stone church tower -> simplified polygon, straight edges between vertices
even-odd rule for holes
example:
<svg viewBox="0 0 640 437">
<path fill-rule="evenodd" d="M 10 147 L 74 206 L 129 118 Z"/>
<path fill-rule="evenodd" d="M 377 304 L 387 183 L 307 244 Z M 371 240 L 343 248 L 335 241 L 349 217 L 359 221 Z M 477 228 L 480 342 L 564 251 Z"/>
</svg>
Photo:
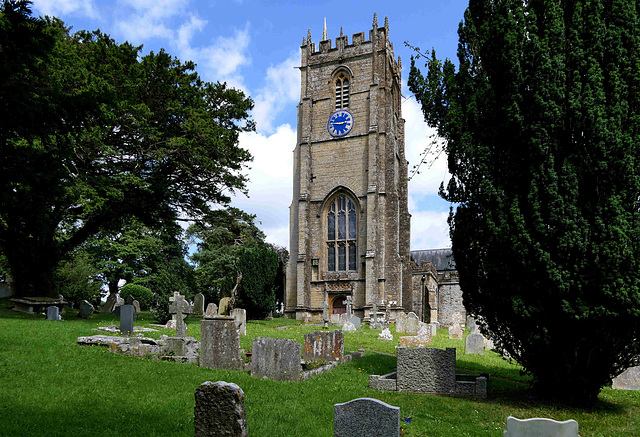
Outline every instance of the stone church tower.
<svg viewBox="0 0 640 437">
<path fill-rule="evenodd" d="M 367 320 L 374 303 L 382 310 L 388 305 L 393 319 L 398 311 L 412 311 L 413 307 L 409 248 L 410 234 L 410 218 L 407 205 L 407 162 L 405 157 L 404 126 L 401 111 L 401 59 L 395 60 L 390 40 L 388 20 L 379 28 L 374 14 L 373 27 L 366 38 L 364 32 L 336 38 L 335 44 L 324 35 L 317 48 L 309 33 L 301 45 L 301 98 L 298 106 L 297 143 L 294 152 L 293 200 L 290 209 L 290 259 L 287 271 L 285 315 L 297 319 L 321 320 L 325 301 L 334 320 L 344 311 L 346 297 L 353 298 L 355 315 Z"/>
</svg>

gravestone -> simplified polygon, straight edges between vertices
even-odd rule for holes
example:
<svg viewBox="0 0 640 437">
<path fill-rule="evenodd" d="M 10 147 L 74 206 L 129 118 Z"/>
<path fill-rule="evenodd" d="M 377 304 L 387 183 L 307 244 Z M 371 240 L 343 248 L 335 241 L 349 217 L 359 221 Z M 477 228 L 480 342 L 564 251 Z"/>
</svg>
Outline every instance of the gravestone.
<svg viewBox="0 0 640 437">
<path fill-rule="evenodd" d="M 477 333 L 472 333 L 467 336 L 465 340 L 465 354 L 477 354 L 484 355 L 484 338 L 481 334 Z"/>
<path fill-rule="evenodd" d="M 352 310 L 353 304 L 353 300 L 351 296 L 347 296 L 346 300 L 343 302 L 346 306 L 345 321 L 344 326 L 343 324 L 342 330 L 346 332 L 352 332 L 357 330 L 352 320 L 353 316 Z"/>
<path fill-rule="evenodd" d="M 406 320 L 407 316 L 404 312 L 400 312 L 396 317 L 396 333 L 405 333 L 406 331 Z"/>
<path fill-rule="evenodd" d="M 133 324 L 135 309 L 133 305 L 122 305 L 120 308 L 120 334 L 130 335 L 134 332 Z"/>
<path fill-rule="evenodd" d="M 455 323 L 449 327 L 449 338 L 452 339 L 462 339 L 463 337 L 464 332 L 458 323 Z"/>
<path fill-rule="evenodd" d="M 417 334 L 419 326 L 419 319 L 417 315 L 413 312 L 409 312 L 406 319 L 405 331 L 407 335 L 412 336 L 418 335 Z"/>
<path fill-rule="evenodd" d="M 367 437 L 371 436 L 382 437 L 398 437 L 400 434 L 400 408 L 385 403 L 379 400 L 370 398 L 360 398 L 344 403 L 334 405 L 334 437 Z"/>
<path fill-rule="evenodd" d="M 344 354 L 344 332 L 340 330 L 335 330 L 331 331 L 316 331 L 304 334 L 303 360 L 308 361 L 319 360 L 332 361 L 342 361 Z"/>
<path fill-rule="evenodd" d="M 218 308 L 218 315 L 229 315 L 229 309 L 230 297 L 224 297 L 220 300 Z"/>
<path fill-rule="evenodd" d="M 325 301 L 324 301 L 322 306 L 323 310 L 323 326 L 324 328 L 328 328 L 329 320 L 329 312 L 328 314 L 329 307 L 328 303 Z"/>
<path fill-rule="evenodd" d="M 466 321 L 466 327 L 472 334 L 478 332 L 478 327 L 474 317 L 470 316 L 467 316 Z"/>
<path fill-rule="evenodd" d="M 432 331 L 430 325 L 419 321 L 417 335 L 413 336 L 404 336 L 399 338 L 399 347 L 418 347 L 425 346 L 432 343 Z"/>
<path fill-rule="evenodd" d="M 117 296 L 115 293 L 111 293 L 108 297 L 105 303 L 101 308 L 101 312 L 107 313 L 111 313 L 114 311 L 117 301 Z"/>
<path fill-rule="evenodd" d="M 133 305 L 133 303 L 135 299 L 133 296 L 134 295 L 129 294 L 126 299 L 125 298 L 124 304 L 131 305 Z"/>
<path fill-rule="evenodd" d="M 136 311 L 136 317 L 141 310 L 140 305 L 138 301 L 134 299 L 132 302 L 132 304 L 134 307 Z"/>
<path fill-rule="evenodd" d="M 57 320 L 55 321 L 61 320 L 61 318 L 59 314 L 59 308 L 56 306 L 48 306 L 47 309 L 46 316 L 46 320 Z"/>
<path fill-rule="evenodd" d="M 239 330 L 241 336 L 246 336 L 246 309 L 235 308 L 230 312 L 230 316 L 234 318 L 237 327 Z"/>
<path fill-rule="evenodd" d="M 207 381 L 200 385 L 195 391 L 194 425 L 195 431 L 195 437 L 215 437 L 219 436 L 240 437 L 248 436 L 246 419 L 245 398 L 243 390 L 236 384 L 222 381 L 214 382 Z"/>
<path fill-rule="evenodd" d="M 448 348 L 444 350 L 436 348 L 423 348 L 407 349 L 400 347 L 397 350 L 397 391 L 411 391 L 429 393 L 455 393 L 456 389 L 455 364 L 456 348 Z"/>
<path fill-rule="evenodd" d="M 636 366 L 627 369 L 621 374 L 613 379 L 612 389 L 630 390 L 640 390 L 640 366 Z"/>
<path fill-rule="evenodd" d="M 79 310 L 78 317 L 85 319 L 89 318 L 94 311 L 94 309 L 93 305 L 86 300 L 84 300 L 80 302 L 79 306 Z"/>
<path fill-rule="evenodd" d="M 174 292 L 174 296 L 170 297 L 169 300 L 171 303 L 169 306 L 169 310 L 170 314 L 175 315 L 176 325 L 176 337 L 186 337 L 186 329 L 187 329 L 184 319 L 190 314 L 192 310 L 191 306 L 179 292 Z"/>
<path fill-rule="evenodd" d="M 266 378 L 281 381 L 300 381 L 302 345 L 294 340 L 264 337 L 260 337 L 253 340 L 252 351 L 251 375 L 260 378 Z"/>
<path fill-rule="evenodd" d="M 439 323 L 437 322 L 430 322 L 430 324 L 429 324 L 431 328 L 432 338 L 435 338 L 437 335 L 437 328 L 439 327 Z"/>
<path fill-rule="evenodd" d="M 355 328 L 358 329 L 361 327 L 361 320 L 360 318 L 356 316 L 352 316 L 351 319 L 351 321 Z"/>
<path fill-rule="evenodd" d="M 192 316 L 197 317 L 202 317 L 204 314 L 204 307 L 205 299 L 203 294 L 201 293 L 197 293 L 194 297 L 194 302 L 192 312 Z"/>
<path fill-rule="evenodd" d="M 379 339 L 387 341 L 392 341 L 393 339 L 393 337 L 389 329 L 390 328 L 384 328 L 380 334 L 379 335 Z"/>
<path fill-rule="evenodd" d="M 202 367 L 214 368 L 232 370 L 244 370 L 244 363 L 240 354 L 240 335 L 233 318 L 226 316 L 217 316 L 212 319 L 201 319 L 200 365 Z"/>
<path fill-rule="evenodd" d="M 510 416 L 507 419 L 507 430 L 502 434 L 505 437 L 578 437 L 578 423 L 574 420 L 569 420 L 561 422 L 546 418 L 534 418 L 521 420 Z"/>
<path fill-rule="evenodd" d="M 123 305 L 120 305 L 116 306 L 113 312 L 114 315 L 119 318 L 121 313 L 121 309 Z M 137 318 L 137 312 L 134 311 L 134 319 Z M 133 302 L 136 302 L 134 299 Z M 134 305 L 134 309 L 136 308 Z"/>
<path fill-rule="evenodd" d="M 214 303 L 209 303 L 207 306 L 204 316 L 205 318 L 209 318 L 213 317 L 217 315 L 218 309 L 217 305 Z"/>
</svg>

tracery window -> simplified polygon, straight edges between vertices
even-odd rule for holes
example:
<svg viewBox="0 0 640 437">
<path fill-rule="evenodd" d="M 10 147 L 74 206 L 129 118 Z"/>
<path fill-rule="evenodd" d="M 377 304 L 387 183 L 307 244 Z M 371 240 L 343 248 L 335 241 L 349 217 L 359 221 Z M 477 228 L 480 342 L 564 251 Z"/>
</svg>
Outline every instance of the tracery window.
<svg viewBox="0 0 640 437">
<path fill-rule="evenodd" d="M 357 247 L 356 243 L 357 235 L 357 217 L 355 204 L 351 199 L 344 195 L 340 195 L 335 198 L 328 208 L 327 217 L 327 261 L 328 271 L 356 271 Z"/>
<path fill-rule="evenodd" d="M 345 73 L 340 73 L 337 77 L 335 82 L 336 102 L 335 110 L 346 109 L 349 107 L 349 88 L 350 84 L 348 75 Z"/>
</svg>

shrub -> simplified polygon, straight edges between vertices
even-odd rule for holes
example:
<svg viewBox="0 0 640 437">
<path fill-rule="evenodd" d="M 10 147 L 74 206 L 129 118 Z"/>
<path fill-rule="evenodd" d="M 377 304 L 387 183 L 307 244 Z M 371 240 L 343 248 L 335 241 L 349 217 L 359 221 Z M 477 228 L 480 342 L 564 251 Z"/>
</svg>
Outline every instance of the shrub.
<svg viewBox="0 0 640 437">
<path fill-rule="evenodd" d="M 152 291 L 148 288 L 141 285 L 135 284 L 127 284 L 122 287 L 119 293 L 121 298 L 126 300 L 130 295 L 139 302 L 141 309 L 147 309 L 151 306 L 153 299 L 153 295 Z"/>
<path fill-rule="evenodd" d="M 169 297 L 165 295 L 156 295 L 156 300 L 154 304 L 153 308 L 151 308 L 151 314 L 156 320 L 159 324 L 165 324 L 171 319 L 171 315 L 169 312 Z"/>
</svg>

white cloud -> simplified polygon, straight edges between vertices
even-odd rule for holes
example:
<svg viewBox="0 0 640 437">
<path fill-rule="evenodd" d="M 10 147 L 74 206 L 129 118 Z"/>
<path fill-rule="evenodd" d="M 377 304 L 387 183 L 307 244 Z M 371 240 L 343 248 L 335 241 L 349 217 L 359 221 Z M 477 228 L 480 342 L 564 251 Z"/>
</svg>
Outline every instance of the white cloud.
<svg viewBox="0 0 640 437">
<path fill-rule="evenodd" d="M 448 224 L 447 225 L 448 212 L 426 211 L 413 211 L 411 221 L 411 250 L 443 248 L 451 247 Z"/>
<path fill-rule="evenodd" d="M 256 120 L 257 127 L 261 132 L 272 133 L 274 120 L 280 112 L 293 105 L 298 101 L 300 93 L 300 73 L 298 69 L 300 58 L 300 54 L 296 51 L 290 55 L 288 59 L 274 66 L 270 66 L 267 71 L 265 86 L 258 93 L 255 99 L 255 106 L 253 112 L 254 119 Z"/>
<path fill-rule="evenodd" d="M 172 17 L 179 16 L 187 7 L 189 0 L 118 0 L 119 7 L 127 12 L 127 19 L 117 23 L 117 27 L 124 37 L 129 41 L 136 44 L 140 44 L 144 43 L 151 38 L 164 38 L 170 40 L 174 39 L 175 33 L 168 22 Z M 131 7 L 135 11 L 128 11 Z"/>
<path fill-rule="evenodd" d="M 250 151 L 255 158 L 248 173 L 250 180 L 248 187 L 250 199 L 240 195 L 233 197 L 233 205 L 247 212 L 257 215 L 257 220 L 261 223 L 259 227 L 265 232 L 268 241 L 288 248 L 289 232 L 289 207 L 291 203 L 293 176 L 293 152 L 296 142 L 296 132 L 288 123 L 278 127 L 272 135 L 268 136 L 258 133 L 242 133 L 240 137 L 240 145 Z"/>
<path fill-rule="evenodd" d="M 227 82 L 229 86 L 247 91 L 246 90 L 243 77 L 239 72 L 240 68 L 251 63 L 248 51 L 250 41 L 249 22 L 245 25 L 244 29 L 235 29 L 233 35 L 229 37 L 218 36 L 211 45 L 198 47 L 193 46 L 192 40 L 195 34 L 205 29 L 207 22 L 193 15 L 178 29 L 177 36 L 172 42 L 177 50 L 179 59 L 194 61 L 198 66 L 197 71 L 205 81 L 214 81 Z"/>
<path fill-rule="evenodd" d="M 42 15 L 57 16 L 59 17 L 68 14 L 77 14 L 92 18 L 97 16 L 94 0 L 34 0 L 33 5 Z"/>
</svg>

